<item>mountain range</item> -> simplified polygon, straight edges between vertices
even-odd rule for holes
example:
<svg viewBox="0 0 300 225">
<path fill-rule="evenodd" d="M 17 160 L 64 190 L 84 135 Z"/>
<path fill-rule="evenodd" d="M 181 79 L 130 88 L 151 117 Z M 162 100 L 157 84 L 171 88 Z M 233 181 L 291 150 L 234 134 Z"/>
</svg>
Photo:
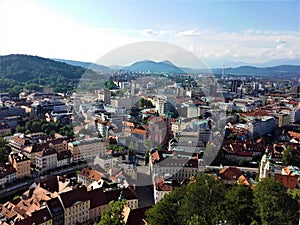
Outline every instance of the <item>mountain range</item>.
<svg viewBox="0 0 300 225">
<path fill-rule="evenodd" d="M 183 74 L 184 73 L 201 73 L 212 72 L 215 74 L 222 74 L 222 68 L 211 69 L 211 70 L 206 69 L 184 68 L 175 66 L 171 61 L 154 62 L 156 61 L 147 60 L 136 62 L 129 66 L 123 67 L 119 67 L 115 66 L 112 68 L 88 62 L 84 62 L 60 59 L 54 59 L 56 60 L 35 56 L 15 54 L 13 55 L 0 56 L 0 70 L 1 78 L 9 79 L 18 82 L 23 82 L 34 81 L 36 84 L 38 79 L 53 83 L 54 79 L 67 79 L 72 81 L 80 79 L 83 74 L 87 74 L 87 72 L 93 76 L 93 77 L 100 73 L 109 73 L 117 70 L 126 71 L 146 72 Z M 275 76 L 280 77 L 299 76 L 300 72 L 300 66 L 292 65 L 278 65 L 280 66 L 268 67 L 242 66 L 234 68 L 225 68 L 225 75 Z"/>
</svg>

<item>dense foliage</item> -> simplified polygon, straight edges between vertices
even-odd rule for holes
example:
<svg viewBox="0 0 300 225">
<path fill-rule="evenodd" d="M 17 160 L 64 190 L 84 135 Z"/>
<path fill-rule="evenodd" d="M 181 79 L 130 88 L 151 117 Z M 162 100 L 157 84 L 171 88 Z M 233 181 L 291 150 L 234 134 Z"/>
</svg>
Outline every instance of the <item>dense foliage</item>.
<svg viewBox="0 0 300 225">
<path fill-rule="evenodd" d="M 122 213 L 124 209 L 126 202 L 127 201 L 124 200 L 120 201 L 111 201 L 109 204 L 107 209 L 103 211 L 100 222 L 95 224 L 96 225 L 120 225 L 125 224 L 124 220 L 124 217 Z"/>
<path fill-rule="evenodd" d="M 26 134 L 38 132 L 42 132 L 50 136 L 54 136 L 55 133 L 58 133 L 69 138 L 73 138 L 74 137 L 74 133 L 72 124 L 63 125 L 57 122 L 48 122 L 42 119 L 38 118 L 30 117 L 25 117 L 16 128 L 16 132 L 19 133 L 24 133 Z"/>
<path fill-rule="evenodd" d="M 1 76 L 0 81 L 0 88 L 2 92 L 7 91 L 12 97 L 16 97 L 20 91 L 24 88 L 30 91 L 42 91 L 45 86 L 52 87 L 54 92 L 59 92 L 66 93 L 74 91 L 75 88 L 80 78 L 85 74 L 97 76 L 95 72 L 78 66 L 74 66 L 64 63 L 45 58 L 35 56 L 21 55 L 8 55 L 6 56 L 0 56 L 0 72 Z"/>
<path fill-rule="evenodd" d="M 282 157 L 283 163 L 287 166 L 299 166 L 300 164 L 300 152 L 296 149 L 298 148 L 293 148 L 292 146 L 288 146 L 283 152 L 283 156 Z"/>
<path fill-rule="evenodd" d="M 257 184 L 254 190 L 246 186 L 234 185 L 230 188 L 226 188 L 222 182 L 214 177 L 204 174 L 197 174 L 195 181 L 185 187 L 181 187 L 174 190 L 146 212 L 147 220 L 150 225 L 161 225 L 212 224 L 223 222 L 230 225 L 277 224 L 286 225 L 297 224 L 299 205 L 295 197 L 294 199 L 288 194 L 286 189 L 279 183 L 270 178 L 267 178 Z"/>
<path fill-rule="evenodd" d="M 8 158 L 8 156 L 11 150 L 10 147 L 9 148 L 6 142 L 3 137 L 0 137 L 0 164 L 3 163 L 7 162 Z"/>
</svg>

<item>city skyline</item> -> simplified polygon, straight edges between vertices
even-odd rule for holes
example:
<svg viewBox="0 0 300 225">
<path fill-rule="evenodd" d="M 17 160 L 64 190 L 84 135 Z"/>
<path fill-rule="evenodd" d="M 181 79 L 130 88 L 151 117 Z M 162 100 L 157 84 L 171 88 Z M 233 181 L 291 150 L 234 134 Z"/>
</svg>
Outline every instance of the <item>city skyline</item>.
<svg viewBox="0 0 300 225">
<path fill-rule="evenodd" d="M 1 14 L 0 19 L 0 55 L 20 53 L 52 58 L 61 58 L 74 60 L 95 62 L 104 55 L 117 48 L 129 44 L 145 41 L 154 41 L 170 43 L 186 49 L 190 51 L 205 62 L 224 62 L 224 60 L 241 61 L 249 63 L 257 63 L 280 59 L 295 59 L 300 57 L 299 44 L 299 1 L 293 1 L 282 2 L 268 1 L 259 2 L 253 1 L 193 1 L 185 2 L 179 1 L 171 2 L 145 1 L 141 3 L 136 1 L 122 1 L 109 3 L 100 1 L 76 2 L 66 1 L 62 2 L 56 1 L 9 1 L 1 0 L 0 5 Z M 114 65 L 114 62 L 107 62 L 107 65 Z"/>
</svg>

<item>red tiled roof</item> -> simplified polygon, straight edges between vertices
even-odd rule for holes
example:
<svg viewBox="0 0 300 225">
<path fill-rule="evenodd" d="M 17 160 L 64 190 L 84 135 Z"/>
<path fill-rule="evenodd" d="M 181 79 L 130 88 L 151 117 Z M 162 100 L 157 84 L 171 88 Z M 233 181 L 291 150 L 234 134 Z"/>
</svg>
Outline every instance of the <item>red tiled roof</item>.
<svg viewBox="0 0 300 225">
<path fill-rule="evenodd" d="M 299 177 L 298 176 L 284 175 L 279 174 L 275 174 L 275 180 L 280 182 L 281 183 L 287 188 L 299 188 L 299 180 L 298 182 Z"/>
<path fill-rule="evenodd" d="M 28 217 L 22 220 L 18 221 L 13 224 L 17 225 L 25 225 L 40 224 L 44 223 L 52 218 L 47 208 L 42 208 L 44 209 L 41 209 L 32 213 L 31 217 Z"/>
<path fill-rule="evenodd" d="M 238 179 L 242 174 L 240 170 L 235 167 L 226 167 L 224 168 L 219 171 L 219 175 L 222 180 L 229 180 L 233 181 L 234 180 L 238 180 Z"/>
</svg>

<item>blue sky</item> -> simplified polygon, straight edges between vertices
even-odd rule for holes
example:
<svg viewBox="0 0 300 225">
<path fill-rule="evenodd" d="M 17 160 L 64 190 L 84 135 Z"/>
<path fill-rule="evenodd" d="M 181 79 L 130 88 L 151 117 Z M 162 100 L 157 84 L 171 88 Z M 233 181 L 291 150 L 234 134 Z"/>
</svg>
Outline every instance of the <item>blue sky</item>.
<svg viewBox="0 0 300 225">
<path fill-rule="evenodd" d="M 61 58 L 85 61 L 96 61 L 111 50 L 124 45 L 142 41 L 161 41 L 177 45 L 190 51 L 205 61 L 227 59 L 255 63 L 284 58 L 289 59 L 300 57 L 299 1 L 165 1 L 94 1 L 90 0 L 86 1 L 79 0 L 75 1 L 67 0 L 62 1 L 52 0 L 28 1 L 0 0 L 0 55 L 15 53 L 38 55 L 45 57 Z"/>
</svg>

